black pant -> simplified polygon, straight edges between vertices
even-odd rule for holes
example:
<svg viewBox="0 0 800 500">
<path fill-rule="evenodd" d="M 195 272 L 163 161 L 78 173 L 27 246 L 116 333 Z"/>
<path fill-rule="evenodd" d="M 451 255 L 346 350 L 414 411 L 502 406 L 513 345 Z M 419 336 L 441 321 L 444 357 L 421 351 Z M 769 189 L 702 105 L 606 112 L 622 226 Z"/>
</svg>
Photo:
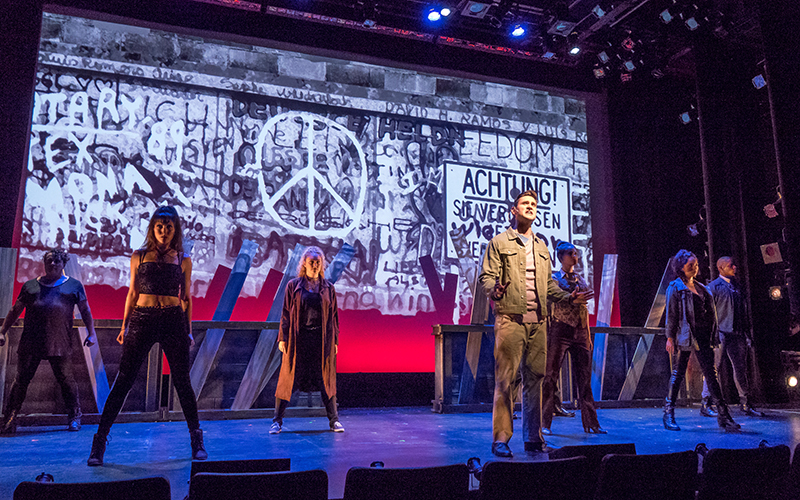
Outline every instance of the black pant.
<svg viewBox="0 0 800 500">
<path fill-rule="evenodd" d="M 714 350 L 710 347 L 703 347 L 692 351 L 678 350 L 677 347 L 672 356 L 672 364 L 673 370 L 671 375 L 666 403 L 668 407 L 673 407 L 677 399 L 679 391 L 683 382 L 691 354 L 695 353 L 701 369 L 707 383 L 712 403 L 717 404 L 725 404 L 721 391 L 717 376 L 715 364 Z"/>
<path fill-rule="evenodd" d="M 726 333 L 720 332 L 721 346 L 715 350 L 715 363 L 718 372 L 726 355 L 730 359 L 733 370 L 733 375 L 739 398 L 740 403 L 747 404 L 750 393 L 750 386 L 747 365 L 748 351 L 747 338 L 744 334 L 735 332 L 731 333 Z M 703 394 L 702 395 L 704 399 L 709 396 L 707 386 L 704 382 Z"/>
<path fill-rule="evenodd" d="M 327 415 L 331 424 L 339 420 L 336 405 L 336 397 L 329 398 L 325 388 L 322 372 L 322 328 L 307 328 L 303 327 L 298 331 L 294 383 L 294 391 L 303 391 L 320 390 L 322 402 L 326 409 Z M 290 401 L 276 397 L 274 421 L 282 424 L 286 409 Z"/>
<path fill-rule="evenodd" d="M 199 423 L 196 398 L 191 385 L 190 375 L 188 326 L 185 313 L 180 306 L 161 308 L 135 308 L 131 314 L 128 327 L 124 337 L 123 350 L 119 371 L 105 405 L 98 429 L 98 435 L 107 435 L 136 379 L 139 369 L 155 343 L 159 342 L 169 362 L 173 383 L 176 390 L 190 431 L 200 428 Z"/>
<path fill-rule="evenodd" d="M 18 366 L 16 378 L 11 388 L 5 415 L 7 416 L 14 411 L 19 412 L 23 403 L 30 383 L 34 377 L 41 360 L 45 359 L 49 361 L 54 375 L 60 386 L 65 405 L 70 415 L 79 411 L 80 407 L 78 393 L 78 387 L 73 374 L 71 361 L 68 356 L 61 356 L 43 357 L 37 353 L 27 352 L 19 352 L 18 357 Z"/>
<path fill-rule="evenodd" d="M 336 396 L 329 398 L 323 386 L 320 391 L 322 402 L 326 409 L 327 416 L 331 425 L 338 420 L 338 414 L 336 402 Z M 275 410 L 273 421 L 282 424 L 289 401 L 276 397 Z"/>
</svg>

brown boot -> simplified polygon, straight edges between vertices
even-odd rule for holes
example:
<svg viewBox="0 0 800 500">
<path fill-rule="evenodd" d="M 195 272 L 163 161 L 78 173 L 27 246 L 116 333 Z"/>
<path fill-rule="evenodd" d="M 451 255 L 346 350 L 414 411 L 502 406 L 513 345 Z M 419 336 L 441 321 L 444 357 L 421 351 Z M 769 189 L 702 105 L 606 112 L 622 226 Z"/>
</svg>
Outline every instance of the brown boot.
<svg viewBox="0 0 800 500">
<path fill-rule="evenodd" d="M 11 410 L 8 414 L 4 420 L 2 425 L 0 428 L 0 435 L 12 435 L 16 434 L 17 426 L 17 410 Z"/>
<path fill-rule="evenodd" d="M 204 447 L 203 437 L 203 433 L 202 429 L 196 429 L 191 431 L 190 432 L 191 439 L 192 457 L 193 460 L 205 460 L 209 457 Z"/>
</svg>

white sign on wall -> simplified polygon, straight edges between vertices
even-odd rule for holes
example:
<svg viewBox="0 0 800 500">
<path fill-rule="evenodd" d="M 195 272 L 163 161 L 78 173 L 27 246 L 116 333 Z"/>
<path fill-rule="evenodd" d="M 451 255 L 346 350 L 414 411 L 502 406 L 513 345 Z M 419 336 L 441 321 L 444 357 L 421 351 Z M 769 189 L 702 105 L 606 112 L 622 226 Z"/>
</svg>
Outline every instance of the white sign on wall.
<svg viewBox="0 0 800 500">
<path fill-rule="evenodd" d="M 551 251 L 556 240 L 571 241 L 571 186 L 569 178 L 546 175 L 531 172 L 471 165 L 454 162 L 445 162 L 445 189 L 446 225 L 449 231 L 462 226 L 472 257 L 476 259 L 480 258 L 484 247 L 490 239 L 508 228 L 510 221 L 509 207 L 518 193 L 532 189 L 537 192 L 539 199 L 536 219 L 532 231 L 544 237 Z M 458 258 L 452 243 L 448 238 L 447 257 Z"/>
</svg>

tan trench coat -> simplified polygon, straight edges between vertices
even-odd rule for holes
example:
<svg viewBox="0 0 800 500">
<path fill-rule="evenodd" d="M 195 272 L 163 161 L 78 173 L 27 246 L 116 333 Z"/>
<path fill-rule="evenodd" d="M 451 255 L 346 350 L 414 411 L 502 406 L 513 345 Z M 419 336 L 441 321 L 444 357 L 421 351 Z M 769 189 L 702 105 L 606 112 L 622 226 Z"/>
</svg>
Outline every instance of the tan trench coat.
<svg viewBox="0 0 800 500">
<path fill-rule="evenodd" d="M 293 390 L 297 354 L 296 352 L 299 327 L 301 300 L 302 291 L 306 281 L 305 278 L 294 278 L 287 285 L 280 324 L 279 341 L 286 342 L 285 351 L 282 356 L 282 362 L 275 397 L 289 401 L 291 398 Z M 321 363 L 323 380 L 326 392 L 329 398 L 336 396 L 336 347 L 338 343 L 339 325 L 337 300 L 333 284 L 323 279 L 320 288 L 322 303 L 323 342 Z"/>
</svg>

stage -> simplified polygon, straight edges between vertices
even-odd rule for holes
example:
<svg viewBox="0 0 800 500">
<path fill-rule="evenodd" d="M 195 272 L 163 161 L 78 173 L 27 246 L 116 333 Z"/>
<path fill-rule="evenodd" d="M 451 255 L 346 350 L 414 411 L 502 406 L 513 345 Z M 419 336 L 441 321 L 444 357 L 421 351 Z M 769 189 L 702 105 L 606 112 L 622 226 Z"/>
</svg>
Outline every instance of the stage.
<svg viewBox="0 0 800 500">
<path fill-rule="evenodd" d="M 270 419 L 224 420 L 204 421 L 205 443 L 211 460 L 290 457 L 292 470 L 323 469 L 329 474 L 329 498 L 342 498 L 346 472 L 352 466 L 367 466 L 374 461 L 383 461 L 386 467 L 432 466 L 466 462 L 469 457 L 480 457 L 483 462 L 494 459 L 491 453 L 491 413 L 435 414 L 427 407 L 377 409 L 342 409 L 340 418 L 347 431 L 341 435 L 330 432 L 325 417 L 286 418 L 282 434 L 268 435 Z M 185 421 L 118 423 L 112 429 L 103 467 L 89 468 L 86 463 L 96 425 L 87 425 L 78 433 L 65 432 L 62 427 L 21 427 L 16 436 L 1 439 L 0 499 L 10 499 L 18 482 L 33 479 L 42 472 L 52 474 L 57 482 L 103 481 L 162 475 L 170 481 L 173 500 L 182 500 L 187 493 L 191 460 L 188 434 Z M 786 444 L 793 449 L 800 440 L 800 408 L 768 409 L 766 418 L 746 418 L 732 407 L 733 416 L 743 427 L 739 434 L 727 434 L 717 427 L 715 419 L 700 416 L 698 406 L 677 408 L 676 416 L 682 432 L 670 432 L 662 429 L 660 408 L 599 409 L 600 424 L 610 432 L 606 435 L 590 435 L 582 432 L 580 418 L 555 418 L 548 443 L 556 447 L 571 445 L 634 442 L 639 455 L 690 450 L 702 442 L 709 447 L 738 448 L 756 447 L 762 439 L 771 445 Z M 509 444 L 516 455 L 512 460 L 542 460 L 544 456 L 527 455 L 523 450 L 519 420 L 515 420 L 516 433 Z"/>
</svg>

